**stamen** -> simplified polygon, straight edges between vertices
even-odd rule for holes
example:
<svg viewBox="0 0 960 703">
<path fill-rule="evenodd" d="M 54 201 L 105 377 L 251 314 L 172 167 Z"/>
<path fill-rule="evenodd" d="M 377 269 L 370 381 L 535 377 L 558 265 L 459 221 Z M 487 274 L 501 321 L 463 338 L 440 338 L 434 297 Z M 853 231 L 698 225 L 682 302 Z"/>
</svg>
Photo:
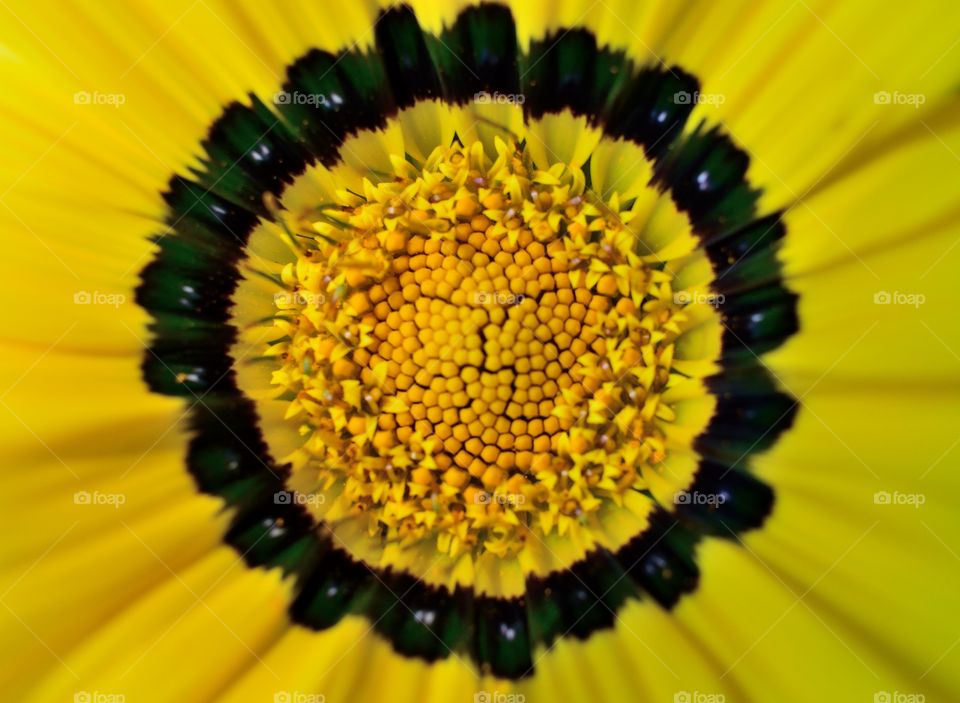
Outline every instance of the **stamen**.
<svg viewBox="0 0 960 703">
<path fill-rule="evenodd" d="M 532 529 L 541 536 L 575 530 L 629 490 L 645 488 L 644 472 L 663 460 L 664 434 L 660 423 L 673 411 L 657 412 L 670 372 L 681 309 L 674 303 L 668 274 L 650 267 L 639 254 L 616 196 L 604 204 L 585 191 L 583 172 L 562 164 L 536 171 L 523 149 L 498 139 L 496 160 L 491 164 L 478 143 L 436 149 L 418 172 L 398 158 L 396 176 L 375 185 L 366 181 L 363 200 L 353 197 L 324 208 L 338 213 L 336 225 L 325 210 L 305 230 L 318 250 L 285 267 L 282 278 L 292 295 L 278 303 L 277 325 L 288 336 L 270 352 L 283 360 L 272 381 L 292 396 L 286 417 L 300 424 L 305 444 L 290 458 L 296 470 L 313 471 L 324 487 L 338 486 L 337 500 L 345 513 L 368 516 L 370 532 L 406 544 L 431 537 L 444 554 L 483 549 L 500 555 L 519 552 Z"/>
</svg>

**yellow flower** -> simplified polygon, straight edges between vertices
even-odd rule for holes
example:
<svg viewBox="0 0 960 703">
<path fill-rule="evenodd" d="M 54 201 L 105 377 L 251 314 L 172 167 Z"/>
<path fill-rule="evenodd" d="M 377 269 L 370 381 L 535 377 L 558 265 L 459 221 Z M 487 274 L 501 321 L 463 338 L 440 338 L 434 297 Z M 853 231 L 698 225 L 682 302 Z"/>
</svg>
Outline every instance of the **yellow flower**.
<svg viewBox="0 0 960 703">
<path fill-rule="evenodd" d="M 953 514 L 960 325 L 956 325 L 960 129 L 956 83 L 960 10 L 944 4 L 630 2 L 345 4 L 134 1 L 117 7 L 8 0 L 0 42 L 6 138 L 0 201 L 5 228 L 4 512 L 13 533 L 3 548 L 3 691 L 10 700 L 475 700 L 505 703 L 578 700 L 755 701 L 956 700 L 959 696 L 956 592 L 960 530 Z"/>
</svg>

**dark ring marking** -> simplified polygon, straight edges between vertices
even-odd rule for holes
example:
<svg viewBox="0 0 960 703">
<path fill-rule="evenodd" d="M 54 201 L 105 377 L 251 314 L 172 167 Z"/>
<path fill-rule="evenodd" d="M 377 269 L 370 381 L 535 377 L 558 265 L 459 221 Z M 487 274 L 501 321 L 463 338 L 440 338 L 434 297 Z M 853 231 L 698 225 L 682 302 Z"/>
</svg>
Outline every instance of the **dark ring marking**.
<svg viewBox="0 0 960 703">
<path fill-rule="evenodd" d="M 325 95 L 323 104 L 280 104 L 281 121 L 252 93 L 249 106 L 231 103 L 203 141 L 204 169 L 172 178 L 165 194 L 171 236 L 157 237 L 157 256 L 142 270 L 136 301 L 151 313 L 152 346 L 143 363 L 144 376 L 153 392 L 202 400 L 193 406 L 187 464 L 201 491 L 221 497 L 234 513 L 226 539 L 252 567 L 281 568 L 297 578 L 297 595 L 290 608 L 291 619 L 314 630 L 332 627 L 348 613 L 364 614 L 399 653 L 432 661 L 463 651 L 483 670 L 508 679 L 532 674 L 532 650 L 569 635 L 582 639 L 614 624 L 616 612 L 630 599 L 649 597 L 668 610 L 697 586 L 696 546 L 707 534 L 734 539 L 739 532 L 761 526 L 774 505 L 773 490 L 748 472 L 751 455 L 770 447 L 793 422 L 797 402 L 777 388 L 755 355 L 775 348 L 798 329 L 797 296 L 785 288 L 775 250 L 785 231 L 780 215 L 756 216 L 757 191 L 745 181 L 749 157 L 718 128 L 700 124 L 683 136 L 692 105 L 676 100 L 677 93 L 696 94 L 699 82 L 680 68 L 637 67 L 621 52 L 599 47 L 590 31 L 576 28 L 533 41 L 527 55 L 520 55 L 512 15 L 505 6 L 486 4 L 465 10 L 438 38 L 422 31 L 410 8 L 388 10 L 376 25 L 376 52 L 309 52 L 290 66 L 282 91 Z M 229 354 L 237 333 L 230 324 L 230 307 L 248 237 L 264 212 L 263 193 L 278 194 L 312 163 L 336 164 L 343 141 L 352 134 L 386 125 L 387 118 L 425 98 L 463 105 L 479 92 L 523 93 L 527 120 L 568 109 L 615 137 L 639 144 L 654 164 L 654 185 L 667 192 L 688 215 L 716 272 L 715 291 L 724 295 L 723 371 L 706 382 L 718 399 L 717 411 L 694 446 L 703 458 L 690 490 L 725 496 L 720 505 L 683 504 L 672 514 L 657 507 L 646 530 L 614 553 L 599 548 L 561 572 L 527 577 L 525 597 L 504 599 L 424 584 L 409 573 L 368 566 L 351 558 L 302 507 L 284 499 L 289 468 L 275 463 L 260 432 L 255 406 L 238 388 Z"/>
</svg>

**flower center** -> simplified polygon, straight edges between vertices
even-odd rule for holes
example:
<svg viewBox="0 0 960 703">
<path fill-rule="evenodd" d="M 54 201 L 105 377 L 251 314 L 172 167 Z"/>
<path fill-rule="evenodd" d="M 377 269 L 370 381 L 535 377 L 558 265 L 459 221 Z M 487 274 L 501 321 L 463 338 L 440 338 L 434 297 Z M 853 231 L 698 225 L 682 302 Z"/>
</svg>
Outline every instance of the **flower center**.
<svg viewBox="0 0 960 703">
<path fill-rule="evenodd" d="M 482 143 L 437 148 L 423 166 L 395 158 L 395 177 L 375 185 L 365 180 L 362 194 L 347 191 L 298 221 L 284 224 L 302 249 L 298 261 L 287 265 L 281 277 L 289 292 L 277 296 L 276 323 L 287 335 L 270 349 L 282 361 L 272 380 L 291 397 L 287 418 L 298 423 L 304 444 L 291 458 L 295 471 L 312 471 L 340 515 L 367 516 L 371 534 L 405 544 L 433 538 L 440 552 L 455 555 L 472 550 L 514 555 L 532 535 L 564 534 L 596 519 L 628 491 L 645 489 L 644 473 L 664 459 L 664 424 L 674 415 L 660 397 L 667 384 L 683 311 L 674 303 L 670 274 L 649 257 L 640 255 L 617 196 L 604 203 L 586 191 L 583 171 L 563 164 L 537 171 L 522 148 L 498 140 L 495 161 L 485 155 Z"/>
</svg>

